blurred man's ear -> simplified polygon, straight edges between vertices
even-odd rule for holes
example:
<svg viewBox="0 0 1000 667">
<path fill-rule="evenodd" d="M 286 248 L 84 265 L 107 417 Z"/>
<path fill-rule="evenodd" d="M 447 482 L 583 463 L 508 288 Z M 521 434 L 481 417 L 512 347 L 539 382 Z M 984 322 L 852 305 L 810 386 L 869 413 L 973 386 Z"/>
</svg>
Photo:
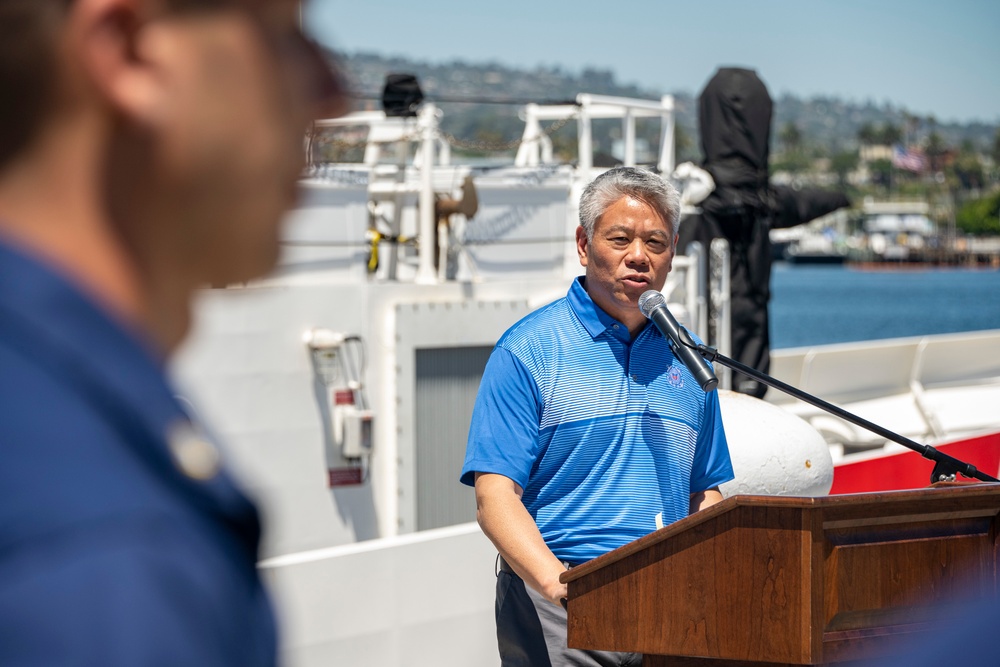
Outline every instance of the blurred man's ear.
<svg viewBox="0 0 1000 667">
<path fill-rule="evenodd" d="M 90 91 L 102 99 L 113 109 L 141 125 L 156 124 L 169 101 L 160 65 L 172 46 L 163 36 L 164 28 L 156 22 L 144 22 L 141 16 L 144 6 L 143 0 L 76 0 L 69 37 L 74 43 L 71 52 L 81 56 L 77 66 L 83 70 L 83 79 L 90 84 Z"/>
</svg>

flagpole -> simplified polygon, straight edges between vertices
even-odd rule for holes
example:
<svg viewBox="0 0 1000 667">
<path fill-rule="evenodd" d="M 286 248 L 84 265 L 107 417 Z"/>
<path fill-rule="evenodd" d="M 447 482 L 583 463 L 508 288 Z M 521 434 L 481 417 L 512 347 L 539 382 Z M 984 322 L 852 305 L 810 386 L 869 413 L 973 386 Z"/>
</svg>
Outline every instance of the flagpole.
<svg viewBox="0 0 1000 667">
<path fill-rule="evenodd" d="M 894 158 L 890 162 L 890 166 L 888 172 L 888 183 L 887 187 L 888 191 L 888 197 L 891 202 L 893 198 L 893 185 L 895 181 L 895 171 L 896 167 Z"/>
</svg>

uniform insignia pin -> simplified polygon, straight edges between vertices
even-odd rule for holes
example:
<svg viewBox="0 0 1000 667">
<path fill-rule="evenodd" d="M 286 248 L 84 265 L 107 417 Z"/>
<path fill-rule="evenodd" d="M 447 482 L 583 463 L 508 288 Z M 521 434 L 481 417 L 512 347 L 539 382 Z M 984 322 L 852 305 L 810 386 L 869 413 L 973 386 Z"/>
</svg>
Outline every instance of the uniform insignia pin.
<svg viewBox="0 0 1000 667">
<path fill-rule="evenodd" d="M 168 444 L 178 469 L 190 478 L 200 481 L 206 481 L 214 477 L 219 472 L 221 465 L 221 456 L 215 445 L 197 431 L 190 422 L 182 422 L 172 427 L 168 434 Z"/>
</svg>

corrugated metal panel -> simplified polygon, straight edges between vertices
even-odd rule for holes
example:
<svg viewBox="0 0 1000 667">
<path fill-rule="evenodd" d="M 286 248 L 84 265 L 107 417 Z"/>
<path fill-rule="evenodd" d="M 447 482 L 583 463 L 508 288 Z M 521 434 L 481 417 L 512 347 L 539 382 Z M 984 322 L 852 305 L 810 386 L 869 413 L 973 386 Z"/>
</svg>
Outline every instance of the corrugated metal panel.
<svg viewBox="0 0 1000 667">
<path fill-rule="evenodd" d="M 471 488 L 460 484 L 458 479 L 464 457 L 469 424 L 480 381 L 492 346 L 416 349 L 416 388 L 415 395 L 417 530 L 426 530 L 475 520 L 475 498 Z"/>
</svg>

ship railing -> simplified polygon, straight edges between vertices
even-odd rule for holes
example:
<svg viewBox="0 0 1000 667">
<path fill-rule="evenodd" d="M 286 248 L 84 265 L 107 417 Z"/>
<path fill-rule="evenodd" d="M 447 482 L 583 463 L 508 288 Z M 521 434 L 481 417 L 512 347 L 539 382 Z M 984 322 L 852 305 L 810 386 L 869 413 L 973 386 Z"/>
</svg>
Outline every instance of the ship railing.
<svg viewBox="0 0 1000 667">
<path fill-rule="evenodd" d="M 515 160 L 515 166 L 536 166 L 553 162 L 551 139 L 541 126 L 542 121 L 567 121 L 575 118 L 577 122 L 578 140 L 578 169 L 585 173 L 594 167 L 592 121 L 599 119 L 620 119 L 622 123 L 623 150 L 622 163 L 627 166 L 637 166 L 636 118 L 659 118 L 661 122 L 661 132 L 657 164 L 658 170 L 664 174 L 672 173 L 674 166 L 674 100 L 672 95 L 663 95 L 659 101 L 645 100 L 583 93 L 577 96 L 575 105 L 566 104 L 550 105 L 529 104 L 522 109 L 521 116 L 525 124 L 521 142 Z"/>
<path fill-rule="evenodd" d="M 443 237 L 435 218 L 435 201 L 439 194 L 434 190 L 434 167 L 448 166 L 450 159 L 449 142 L 438 126 L 441 115 L 435 104 L 423 104 L 415 118 L 388 117 L 381 111 L 356 112 L 342 118 L 317 121 L 316 128 L 367 126 L 367 134 L 355 144 L 365 146 L 364 166 L 369 170 L 368 193 L 371 200 L 390 200 L 393 204 L 392 228 L 399 228 L 401 221 L 400 214 L 408 196 L 417 195 L 416 219 L 417 265 L 414 280 L 421 285 L 441 282 L 447 272 L 434 259 L 452 240 Z M 579 196 L 583 188 L 594 176 L 592 121 L 600 119 L 620 119 L 622 123 L 624 165 L 636 165 L 636 118 L 659 118 L 661 135 L 657 166 L 661 173 L 672 174 L 674 158 L 674 99 L 669 94 L 656 101 L 587 94 L 579 94 L 575 105 L 527 105 L 522 113 L 526 126 L 519 146 L 514 167 L 538 167 L 543 157 L 551 163 L 551 142 L 539 123 L 546 119 L 564 123 L 576 118 L 578 134 L 578 163 L 572 177 L 568 194 L 567 229 L 575 226 Z M 395 144 L 397 165 L 380 165 L 383 149 Z M 570 242 L 566 249 L 563 263 L 567 272 L 576 262 L 575 253 Z M 406 176 L 410 147 L 414 142 L 417 146 L 413 161 L 417 178 Z M 310 144 L 307 148 L 311 157 L 314 148 Z"/>
<path fill-rule="evenodd" d="M 675 158 L 674 129 L 674 97 L 666 94 L 659 101 L 582 93 L 576 96 L 576 104 L 527 104 L 519 114 L 525 125 L 520 139 L 493 145 L 474 142 L 478 149 L 502 151 L 517 147 L 514 166 L 535 166 L 554 163 L 551 133 L 574 119 L 577 123 L 578 145 L 578 169 L 588 171 L 594 167 L 594 147 L 592 125 L 593 120 L 618 119 L 622 124 L 622 164 L 636 167 L 638 155 L 636 131 L 636 120 L 642 118 L 660 118 L 660 137 L 656 168 L 665 175 L 673 172 Z M 369 166 L 378 165 L 387 146 L 395 146 L 396 156 L 404 165 L 408 158 L 410 143 L 419 145 L 412 161 L 415 166 L 422 163 L 427 152 L 424 147 L 425 129 L 430 126 L 434 135 L 433 145 L 437 152 L 431 154 L 431 163 L 446 167 L 450 163 L 450 146 L 468 144 L 444 132 L 439 127 L 441 112 L 434 104 L 426 103 L 416 117 L 389 117 L 382 111 L 358 111 L 339 118 L 318 120 L 314 124 L 315 129 L 358 127 L 356 138 L 328 140 L 335 145 L 347 148 L 364 146 L 363 164 Z M 556 121 L 543 131 L 541 121 Z M 313 142 L 307 148 L 311 162 L 313 155 Z"/>
<path fill-rule="evenodd" d="M 451 146 L 439 130 L 440 110 L 432 104 L 426 104 L 418 116 L 404 117 L 389 117 L 382 111 L 356 111 L 339 118 L 316 120 L 313 126 L 319 130 L 330 128 L 358 128 L 358 136 L 353 139 L 330 140 L 335 145 L 343 148 L 364 147 L 362 162 L 365 166 L 374 167 L 382 162 L 389 148 L 396 152 L 391 156 L 397 163 L 405 165 L 409 161 L 410 144 L 418 145 L 412 159 L 415 167 L 424 163 L 426 155 L 430 152 L 432 165 L 447 166 L 451 164 Z M 434 136 L 429 152 L 424 145 L 424 127 L 427 123 L 431 125 Z M 311 163 L 313 155 L 311 143 L 306 149 Z"/>
<path fill-rule="evenodd" d="M 908 437 L 933 444 L 961 437 L 1000 430 L 1000 421 L 994 407 L 1000 400 L 1000 330 L 903 338 L 772 351 L 771 373 L 776 377 Z M 882 447 L 884 440 L 783 394 L 769 391 L 766 399 L 792 411 L 809 422 L 844 453 Z"/>
<path fill-rule="evenodd" d="M 365 145 L 364 164 L 374 173 L 381 159 L 383 146 L 395 145 L 398 166 L 396 182 L 370 183 L 369 188 L 392 196 L 399 212 L 405 195 L 416 192 L 418 199 L 418 243 L 421 250 L 418 254 L 418 265 L 415 281 L 420 284 L 432 284 L 437 282 L 437 271 L 435 267 L 433 250 L 436 246 L 437 236 L 434 207 L 433 169 L 435 165 L 446 166 L 450 163 L 450 148 L 439 132 L 440 111 L 435 105 L 427 103 L 421 107 L 416 117 L 389 117 L 382 111 L 355 112 L 340 118 L 315 121 L 315 128 L 367 126 L 366 136 L 355 143 Z M 412 163 L 418 169 L 419 177 L 416 182 L 409 182 L 404 178 L 411 143 L 418 144 Z M 306 147 L 311 161 L 313 150 L 311 143 Z"/>
</svg>

